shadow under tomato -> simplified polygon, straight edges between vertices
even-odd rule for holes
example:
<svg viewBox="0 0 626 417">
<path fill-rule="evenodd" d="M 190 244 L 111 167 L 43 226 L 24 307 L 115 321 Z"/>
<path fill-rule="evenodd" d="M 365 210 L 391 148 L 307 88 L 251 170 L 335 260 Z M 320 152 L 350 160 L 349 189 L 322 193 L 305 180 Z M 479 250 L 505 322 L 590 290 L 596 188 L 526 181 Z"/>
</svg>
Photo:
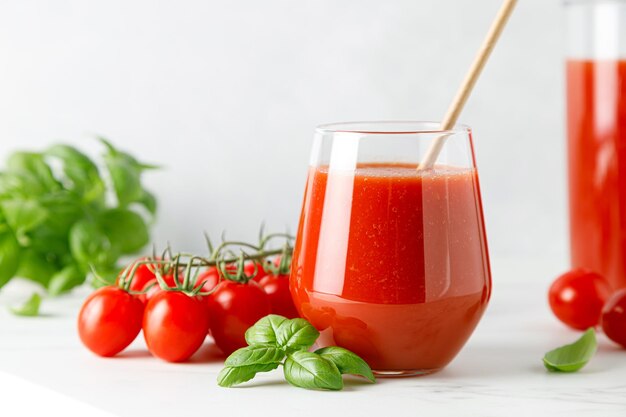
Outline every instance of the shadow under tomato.
<svg viewBox="0 0 626 417">
<path fill-rule="evenodd" d="M 212 342 L 205 342 L 200 348 L 187 362 L 182 362 L 189 364 L 210 363 L 223 362 L 226 358 L 222 351 Z"/>
<path fill-rule="evenodd" d="M 145 358 L 152 357 L 152 356 L 148 350 L 140 349 L 136 349 L 138 350 L 130 350 L 124 351 L 119 354 L 115 356 L 115 358 L 126 359 L 130 359 Z"/>
</svg>

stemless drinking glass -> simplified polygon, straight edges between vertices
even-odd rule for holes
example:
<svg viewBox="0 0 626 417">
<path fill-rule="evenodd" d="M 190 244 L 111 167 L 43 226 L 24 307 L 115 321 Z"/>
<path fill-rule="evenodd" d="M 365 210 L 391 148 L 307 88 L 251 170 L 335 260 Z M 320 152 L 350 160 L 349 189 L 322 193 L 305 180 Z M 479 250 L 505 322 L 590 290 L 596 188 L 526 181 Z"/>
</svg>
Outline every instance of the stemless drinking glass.
<svg viewBox="0 0 626 417">
<path fill-rule="evenodd" d="M 478 178 L 474 161 L 471 130 L 463 125 L 448 131 L 438 131 L 439 123 L 419 122 L 359 122 L 322 125 L 316 131 L 300 221 L 294 252 L 290 287 L 299 313 L 321 331 L 320 345 L 340 345 L 362 356 L 378 375 L 420 375 L 437 371 L 450 362 L 466 342 L 483 314 L 490 296 L 491 281 Z M 418 164 L 432 142 L 443 135 L 447 138 L 434 168 L 417 171 Z"/>
<path fill-rule="evenodd" d="M 593 270 L 605 276 L 615 289 L 626 287 L 626 1 L 612 0 L 595 1 L 580 0 L 565 2 L 568 27 L 568 44 L 566 70 L 567 82 L 567 115 L 569 162 L 569 193 L 571 260 L 573 267 L 581 267 Z"/>
</svg>

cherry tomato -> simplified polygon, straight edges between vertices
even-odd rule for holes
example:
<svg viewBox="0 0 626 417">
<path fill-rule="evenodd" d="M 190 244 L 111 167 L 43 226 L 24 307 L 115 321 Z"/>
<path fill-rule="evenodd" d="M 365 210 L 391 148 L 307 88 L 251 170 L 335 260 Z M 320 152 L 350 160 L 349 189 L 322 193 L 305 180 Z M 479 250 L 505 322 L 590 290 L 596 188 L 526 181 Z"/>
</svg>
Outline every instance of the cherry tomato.
<svg viewBox="0 0 626 417">
<path fill-rule="evenodd" d="M 249 261 L 244 264 L 244 272 L 246 276 L 250 276 L 256 273 L 252 279 L 257 282 L 259 281 L 268 274 L 265 270 L 262 263 L 257 261 Z M 231 264 L 226 267 L 231 274 L 235 274 L 237 269 L 234 264 Z M 210 267 L 209 270 L 214 270 L 217 274 L 217 267 Z M 256 265 L 256 272 L 255 269 L 255 263 Z M 204 273 L 208 273 L 208 269 L 207 271 Z"/>
<path fill-rule="evenodd" d="M 244 284 L 226 280 L 221 282 L 208 298 L 209 312 L 211 319 L 211 333 L 217 346 L 227 355 L 240 348 L 246 346 L 245 337 L 246 330 L 271 312 L 270 302 L 268 296 L 256 282 L 252 281 Z"/>
<path fill-rule="evenodd" d="M 601 275 L 584 269 L 575 269 L 564 274 L 557 278 L 551 286 L 549 292 L 549 303 L 554 314 L 564 323 L 576 329 L 582 330 L 596 326 L 600 323 L 602 307 L 611 292 L 610 286 Z"/>
<path fill-rule="evenodd" d="M 87 348 L 98 355 L 108 357 L 113 356 L 125 349 L 135 339 L 141 328 L 144 305 L 140 300 L 117 286 L 106 286 L 95 291 L 86 299 L 78 315 L 78 330 L 80 339 Z"/>
<path fill-rule="evenodd" d="M 155 275 L 153 271 L 156 265 L 144 264 L 140 264 L 136 269 L 132 280 L 129 289 L 132 291 L 141 291 L 145 288 L 148 283 L 155 281 Z M 144 261 L 149 259 L 147 258 L 140 258 L 132 264 L 131 269 L 139 262 Z M 116 281 L 116 285 L 118 285 L 122 274 L 124 271 L 123 269 L 118 276 Z"/>
<path fill-rule="evenodd" d="M 137 296 L 145 304 L 156 294 L 159 292 L 163 292 L 156 278 L 154 280 L 147 282 L 141 290 L 146 292 Z M 174 277 L 171 273 L 162 277 L 168 287 L 175 287 Z M 182 277 L 178 279 L 182 281 Z"/>
<path fill-rule="evenodd" d="M 201 346 L 207 334 L 209 327 L 209 317 L 205 300 L 201 297 L 188 295 L 179 291 L 159 291 L 147 303 L 143 320 L 143 327 L 144 337 L 149 350 L 154 356 L 170 362 L 181 362 L 190 358 Z"/>
<path fill-rule="evenodd" d="M 262 263 L 257 261 L 247 262 L 244 266 L 244 271 L 247 276 L 252 276 L 255 272 L 255 263 L 256 265 L 256 275 L 254 275 L 253 280 L 256 282 L 261 282 L 259 281 L 268 275 Z"/>
<path fill-rule="evenodd" d="M 626 289 L 621 289 L 613 294 L 605 304 L 602 311 L 602 329 L 608 338 L 626 348 Z"/>
<path fill-rule="evenodd" d="M 212 290 L 216 287 L 220 280 L 218 271 L 216 267 L 209 267 L 204 271 L 199 274 L 196 280 L 195 287 L 193 288 L 197 288 L 200 284 L 204 283 L 202 286 L 202 292 L 208 292 Z"/>
<path fill-rule="evenodd" d="M 292 299 L 289 287 L 289 276 L 285 275 L 277 275 L 269 274 L 258 283 L 268 295 L 270 301 L 272 313 L 284 316 L 288 318 L 294 318 L 299 317 L 299 315 Z"/>
</svg>

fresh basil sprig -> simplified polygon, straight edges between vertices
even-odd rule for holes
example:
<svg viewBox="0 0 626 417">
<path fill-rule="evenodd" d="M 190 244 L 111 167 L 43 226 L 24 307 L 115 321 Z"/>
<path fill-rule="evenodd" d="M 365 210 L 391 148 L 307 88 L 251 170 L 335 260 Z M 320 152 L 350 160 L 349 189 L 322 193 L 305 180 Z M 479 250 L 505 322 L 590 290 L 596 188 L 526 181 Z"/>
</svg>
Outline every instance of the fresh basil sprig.
<svg viewBox="0 0 626 417">
<path fill-rule="evenodd" d="M 30 279 L 45 287 L 50 295 L 57 295 L 83 283 L 93 270 L 106 281 L 113 282 L 122 268 L 117 264 L 120 257 L 138 252 L 149 242 L 149 230 L 156 212 L 156 201 L 154 196 L 144 188 L 141 180 L 144 172 L 155 167 L 137 161 L 133 156 L 116 148 L 109 142 L 101 138 L 105 151 L 102 156 L 105 165 L 101 169 L 91 158 L 72 146 L 59 144 L 38 152 L 17 151 L 10 155 L 0 173 L 0 288 L 14 277 Z"/>
<path fill-rule="evenodd" d="M 309 322 L 302 318 L 290 319 L 276 315 L 268 315 L 260 320 L 246 332 L 246 340 L 249 345 L 234 352 L 225 360 L 225 367 L 219 374 L 217 379 L 219 386 L 230 387 L 251 380 L 257 373 L 272 371 L 282 364 L 285 378 L 291 385 L 308 389 L 339 390 L 343 388 L 342 374 L 352 374 L 362 376 L 375 383 L 375 377 L 366 362 L 355 354 L 346 349 L 334 346 L 320 349 L 314 352 L 308 351 L 319 337 L 319 333 Z"/>
<path fill-rule="evenodd" d="M 585 366 L 593 356 L 597 349 L 597 343 L 594 328 L 589 328 L 578 340 L 573 343 L 555 349 L 546 353 L 543 359 L 544 365 L 546 369 L 552 372 L 576 372 Z"/>
</svg>

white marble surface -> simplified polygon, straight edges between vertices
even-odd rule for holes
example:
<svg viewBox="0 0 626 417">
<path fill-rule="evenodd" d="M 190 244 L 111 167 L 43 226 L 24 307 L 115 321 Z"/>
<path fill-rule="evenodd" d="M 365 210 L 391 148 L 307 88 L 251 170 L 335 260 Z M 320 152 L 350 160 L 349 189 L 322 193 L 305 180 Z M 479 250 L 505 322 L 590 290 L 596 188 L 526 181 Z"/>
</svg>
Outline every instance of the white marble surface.
<svg viewBox="0 0 626 417">
<path fill-rule="evenodd" d="M 226 389 L 216 386 L 215 377 L 222 365 L 210 343 L 187 364 L 169 364 L 150 357 L 139 338 L 122 357 L 111 359 L 97 358 L 81 346 L 75 331 L 75 316 L 85 292 L 43 302 L 41 318 L 16 318 L 7 313 L 6 306 L 26 296 L 24 285 L 13 283 L 0 294 L 0 416 L 11 406 L 12 416 L 33 415 L 36 407 L 47 409 L 47 415 L 79 415 L 85 407 L 120 416 L 208 416 L 231 415 L 284 416 L 331 415 L 456 416 L 617 416 L 626 416 L 626 351 L 614 347 L 603 335 L 599 336 L 600 350 L 586 368 L 576 374 L 551 374 L 544 370 L 540 359 L 545 351 L 576 339 L 576 334 L 560 325 L 552 316 L 546 304 L 546 290 L 551 279 L 563 266 L 561 262 L 493 260 L 494 292 L 488 312 L 464 349 L 448 368 L 437 374 L 425 377 L 400 379 L 380 379 L 374 386 L 350 378 L 343 392 L 313 392 L 294 388 L 284 383 L 280 371 L 261 375 L 241 388 Z M 53 403 L 43 398 L 56 397 Z"/>
</svg>

